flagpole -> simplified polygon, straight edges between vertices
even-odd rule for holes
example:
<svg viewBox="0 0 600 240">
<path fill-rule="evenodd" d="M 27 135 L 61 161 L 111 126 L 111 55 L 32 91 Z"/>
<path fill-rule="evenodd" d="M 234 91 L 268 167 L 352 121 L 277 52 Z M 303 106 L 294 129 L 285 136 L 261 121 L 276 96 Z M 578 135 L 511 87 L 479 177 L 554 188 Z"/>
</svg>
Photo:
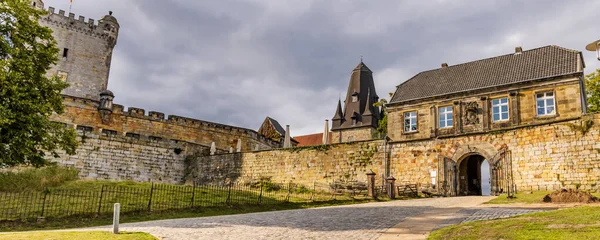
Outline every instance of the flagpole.
<svg viewBox="0 0 600 240">
<path fill-rule="evenodd" d="M 71 13 L 72 5 L 72 0 L 70 0 L 69 11 L 69 15 Z"/>
</svg>

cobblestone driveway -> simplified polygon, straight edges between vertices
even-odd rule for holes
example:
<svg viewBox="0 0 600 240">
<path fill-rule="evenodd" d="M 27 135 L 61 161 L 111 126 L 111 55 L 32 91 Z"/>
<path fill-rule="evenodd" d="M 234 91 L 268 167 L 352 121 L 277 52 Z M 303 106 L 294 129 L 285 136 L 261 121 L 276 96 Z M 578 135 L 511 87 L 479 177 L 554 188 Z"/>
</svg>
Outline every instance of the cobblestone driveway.
<svg viewBox="0 0 600 240">
<path fill-rule="evenodd" d="M 451 198 L 437 198 L 370 203 L 309 209 L 278 211 L 224 216 L 165 220 L 126 224 L 121 225 L 121 231 L 137 231 L 148 232 L 161 239 L 171 240 L 202 239 L 234 239 L 238 240 L 253 239 L 376 239 L 393 226 L 401 225 L 404 219 L 433 212 L 437 209 L 454 209 L 458 212 L 465 209 L 472 208 L 492 198 L 493 197 L 455 197 Z M 495 214 L 492 210 L 487 209 L 480 214 L 486 218 Z M 503 213 L 497 215 L 504 216 L 512 213 L 519 214 L 515 211 L 509 212 L 502 208 Z M 463 214 L 458 222 L 466 220 L 468 216 Z M 108 230 L 108 227 L 100 227 Z M 474 211 L 469 214 L 478 213 Z"/>
</svg>

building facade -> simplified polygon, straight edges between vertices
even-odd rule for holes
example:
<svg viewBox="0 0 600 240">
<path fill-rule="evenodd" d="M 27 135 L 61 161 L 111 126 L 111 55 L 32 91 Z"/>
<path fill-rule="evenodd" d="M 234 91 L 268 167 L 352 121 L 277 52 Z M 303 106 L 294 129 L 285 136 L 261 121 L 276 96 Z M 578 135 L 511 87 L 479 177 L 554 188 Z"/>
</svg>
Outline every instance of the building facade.
<svg viewBox="0 0 600 240">
<path fill-rule="evenodd" d="M 403 142 L 454 138 L 476 134 L 494 134 L 518 128 L 537 126 L 579 119 L 586 112 L 586 104 L 583 67 L 584 62 L 580 52 L 556 46 L 547 46 L 524 51 L 519 47 L 511 54 L 450 66 L 443 64 L 441 68 L 422 72 L 398 86 L 387 108 L 388 112 L 388 134 L 392 142 Z M 514 166 L 503 151 L 511 151 L 507 147 L 489 148 L 490 152 L 486 154 L 475 151 L 465 151 L 463 156 L 453 159 L 440 159 L 439 174 L 444 175 L 450 183 L 447 187 L 463 195 L 481 194 L 481 165 L 486 159 L 491 166 L 490 172 L 501 177 L 502 173 L 499 169 L 507 169 Z M 501 146 L 509 146 L 508 141 Z M 495 189 L 499 191 L 506 189 Z"/>
</svg>

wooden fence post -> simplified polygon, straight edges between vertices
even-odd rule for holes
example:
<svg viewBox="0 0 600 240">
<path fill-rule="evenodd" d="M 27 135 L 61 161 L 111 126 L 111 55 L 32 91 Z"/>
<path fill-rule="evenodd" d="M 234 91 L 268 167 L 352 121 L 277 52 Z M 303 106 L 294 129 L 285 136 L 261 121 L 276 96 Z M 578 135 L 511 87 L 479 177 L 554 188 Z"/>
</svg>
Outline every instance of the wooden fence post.
<svg viewBox="0 0 600 240">
<path fill-rule="evenodd" d="M 233 183 L 229 183 L 228 186 L 228 194 L 226 202 L 227 204 L 231 204 L 231 190 Z"/>
<path fill-rule="evenodd" d="M 151 188 L 150 195 L 148 203 L 148 207 L 147 208 L 149 212 L 151 211 L 151 207 L 153 195 L 154 187 L 154 183 L 152 182 Z"/>
<path fill-rule="evenodd" d="M 43 201 L 41 211 L 40 217 L 42 218 L 44 217 L 44 213 L 46 202 L 47 195 L 49 191 L 49 189 L 47 188 L 42 192 L 44 192 Z"/>
<path fill-rule="evenodd" d="M 102 185 L 101 194 L 99 199 L 99 203 L 97 213 L 96 217 L 97 216 L 99 216 L 101 212 L 102 201 L 105 187 L 105 185 Z"/>
<path fill-rule="evenodd" d="M 195 194 L 196 184 L 197 184 L 194 180 L 193 185 L 192 192 L 191 205 L 192 209 L 194 206 L 195 198 Z"/>
<path fill-rule="evenodd" d="M 260 193 L 258 199 L 258 204 L 259 206 L 262 202 L 263 186 L 263 182 L 261 182 L 260 187 Z"/>
</svg>

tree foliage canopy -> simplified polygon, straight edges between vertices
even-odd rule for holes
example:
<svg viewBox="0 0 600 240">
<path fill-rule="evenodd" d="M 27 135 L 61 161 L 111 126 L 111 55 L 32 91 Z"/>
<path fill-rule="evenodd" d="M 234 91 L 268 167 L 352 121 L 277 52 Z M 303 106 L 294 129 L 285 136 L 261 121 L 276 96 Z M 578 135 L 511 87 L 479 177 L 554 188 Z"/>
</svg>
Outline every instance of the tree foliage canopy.
<svg viewBox="0 0 600 240">
<path fill-rule="evenodd" d="M 378 138 L 383 138 L 388 135 L 387 134 L 387 127 L 388 117 L 386 105 L 389 102 L 385 99 L 383 98 L 379 100 L 379 102 L 374 103 L 373 106 L 377 107 L 381 107 L 382 116 L 378 123 L 378 128 L 377 126 L 376 132 L 378 136 Z M 390 98 L 390 100 L 393 95 L 393 93 L 389 93 Z"/>
<path fill-rule="evenodd" d="M 60 123 L 50 121 L 49 116 L 55 113 L 59 114 L 63 112 L 63 99 L 60 92 L 69 85 L 55 77 L 47 77 L 46 72 L 58 59 L 57 55 L 59 50 L 49 28 L 40 26 L 38 19 L 46 12 L 30 7 L 30 1 L 22 0 L 12 0 L 8 1 L 0 1 L 0 167 L 28 164 L 38 167 L 49 163 L 45 157 L 49 153 L 57 157 L 57 149 L 63 149 L 69 154 L 74 154 L 77 146 L 74 130 L 66 128 Z"/>
<path fill-rule="evenodd" d="M 600 110 L 600 68 L 595 71 L 585 76 L 585 82 L 588 106 L 588 112 L 599 112 Z"/>
</svg>

